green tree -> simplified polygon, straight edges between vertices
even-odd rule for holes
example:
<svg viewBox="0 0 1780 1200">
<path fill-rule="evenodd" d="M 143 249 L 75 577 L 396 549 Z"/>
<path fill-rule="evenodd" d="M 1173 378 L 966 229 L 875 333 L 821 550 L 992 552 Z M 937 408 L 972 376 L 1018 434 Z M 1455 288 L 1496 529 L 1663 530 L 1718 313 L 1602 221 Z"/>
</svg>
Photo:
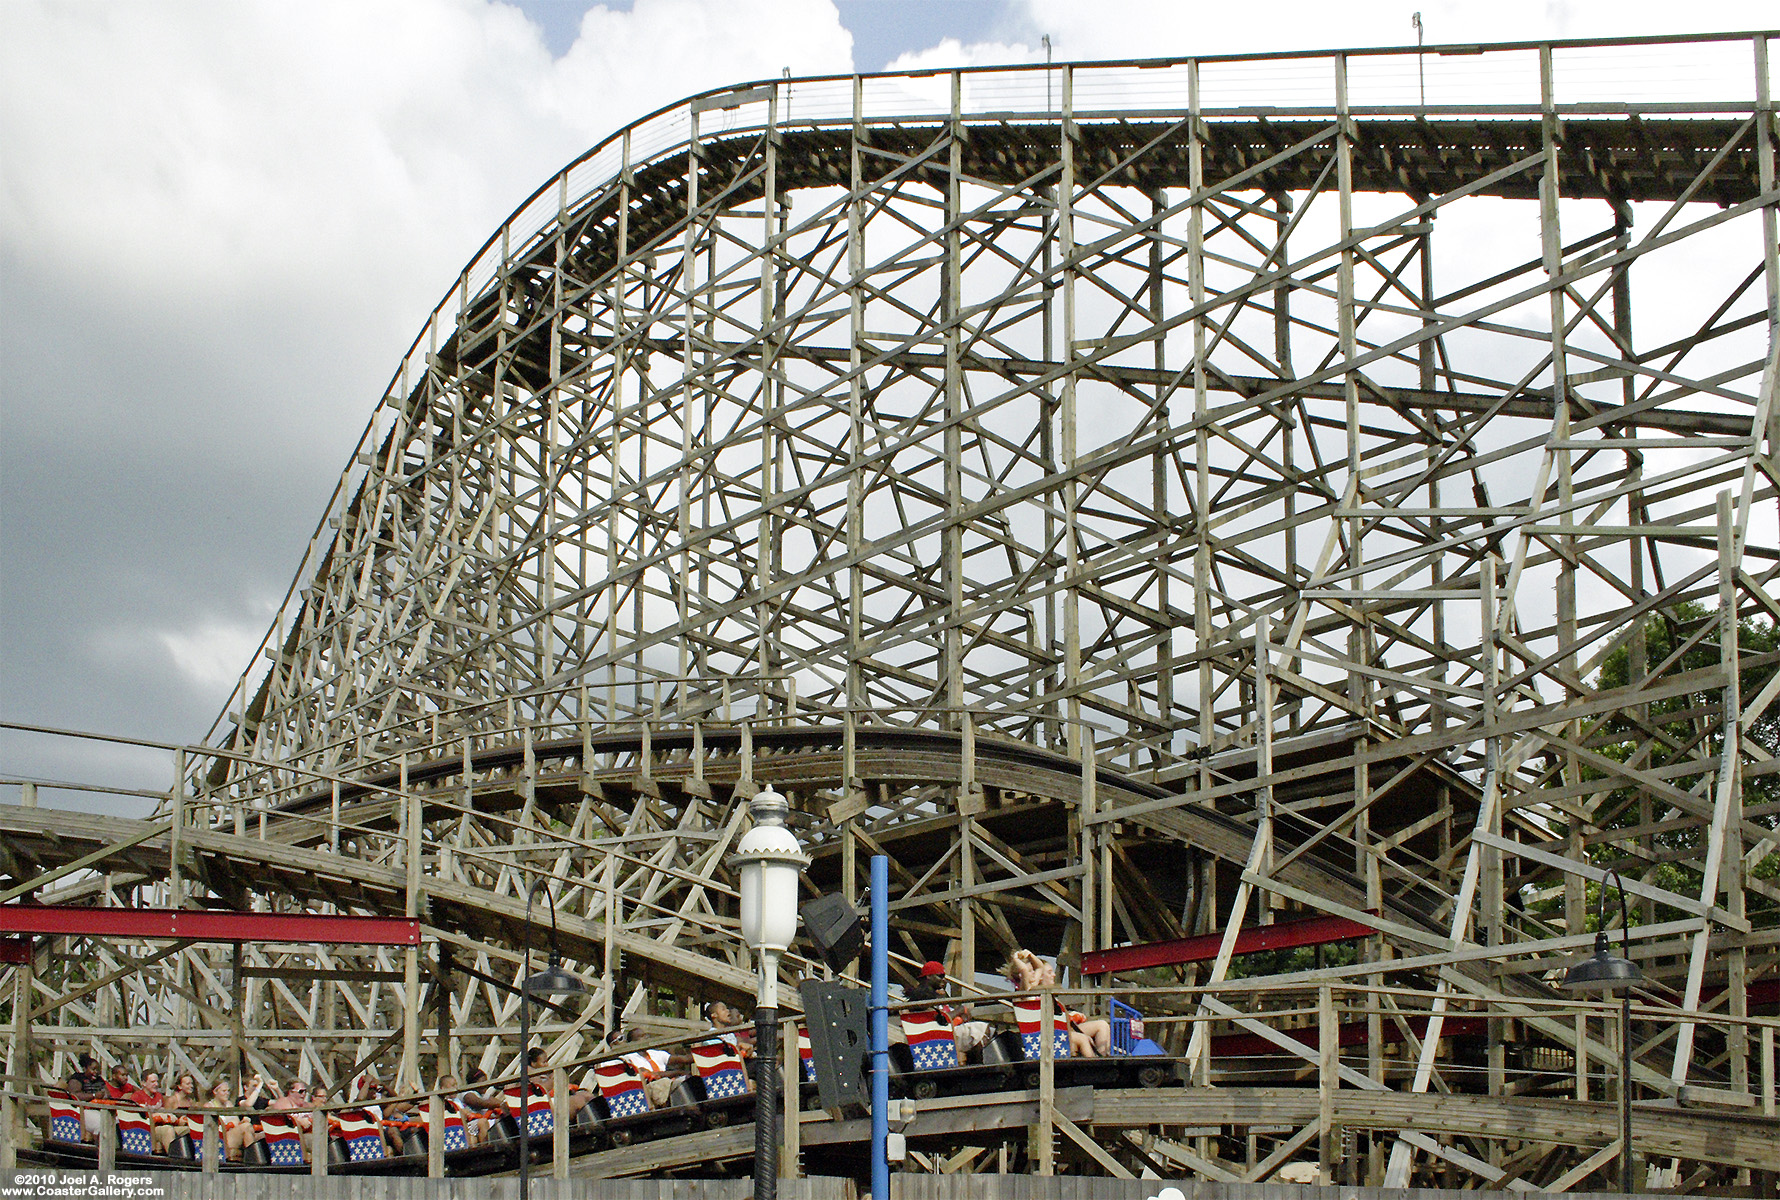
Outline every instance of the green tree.
<svg viewBox="0 0 1780 1200">
<path fill-rule="evenodd" d="M 1689 789 L 1718 768 L 1723 747 L 1722 688 L 1706 681 L 1699 689 L 1661 699 L 1614 715 L 1594 738 L 1592 748 L 1602 755 L 1649 770 L 1697 765 L 1700 770 L 1667 777 L 1676 788 Z M 1721 665 L 1721 623 L 1718 612 L 1692 601 L 1649 617 L 1644 625 L 1645 671 L 1657 681 Z M 1701 883 L 1700 870 L 1683 860 L 1697 859 L 1704 849 L 1705 830 L 1699 823 L 1644 834 L 1659 861 L 1649 881 L 1682 895 L 1697 895 Z M 1774 675 L 1780 634 L 1772 622 L 1745 618 L 1738 626 L 1739 691 L 1746 704 Z M 1741 799 L 1749 820 L 1771 830 L 1780 824 L 1780 775 L 1745 776 Z M 1596 809 L 1596 825 L 1606 829 L 1631 829 L 1642 822 L 1639 788 L 1627 787 L 1612 791 Z M 1627 687 L 1633 682 L 1631 649 L 1623 645 L 1606 658 L 1592 685 L 1602 691 Z M 1780 756 L 1780 713 L 1772 707 L 1753 723 L 1745 737 L 1770 755 Z M 1644 851 L 1629 842 L 1596 845 L 1590 859 L 1596 866 L 1636 865 Z M 1759 925 L 1780 921 L 1780 905 L 1753 889 L 1747 896 L 1749 918 Z M 1765 881 L 1780 878 L 1780 853 L 1770 853 L 1751 869 L 1750 877 Z M 1598 884 L 1588 888 L 1590 929 L 1594 928 Z M 1683 915 L 1658 905 L 1656 920 L 1668 920 Z M 1607 773 L 1585 765 L 1583 779 L 1604 779 Z M 1656 798 L 1654 816 L 1660 822 L 1667 803 Z M 1533 907 L 1550 911 L 1559 902 L 1551 899 Z"/>
</svg>

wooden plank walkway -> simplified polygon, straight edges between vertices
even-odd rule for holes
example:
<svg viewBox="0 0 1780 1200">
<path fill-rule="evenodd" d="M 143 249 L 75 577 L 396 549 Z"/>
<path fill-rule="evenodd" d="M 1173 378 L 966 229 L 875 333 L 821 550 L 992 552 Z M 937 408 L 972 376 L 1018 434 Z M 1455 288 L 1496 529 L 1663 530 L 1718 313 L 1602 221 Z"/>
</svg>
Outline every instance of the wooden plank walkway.
<svg viewBox="0 0 1780 1200">
<path fill-rule="evenodd" d="M 1341 1089 L 1333 1094 L 1335 1125 L 1346 1128 L 1388 1130 L 1412 1129 L 1431 1134 L 1479 1135 L 1576 1146 L 1604 1146 L 1619 1134 L 1617 1104 L 1559 1099 Z M 1150 1125 L 1313 1124 L 1319 1119 L 1319 1092 L 1315 1089 L 1188 1088 L 1158 1089 L 1103 1089 L 1093 1093 L 1094 1109 L 1088 1124 L 1102 1129 Z M 1667 1103 L 1634 1105 L 1633 1142 L 1639 1152 L 1771 1171 L 1780 1159 L 1780 1118 L 1686 1110 Z"/>
<path fill-rule="evenodd" d="M 969 1174 L 933 1175 L 893 1173 L 887 1200 L 1153 1200 L 1163 1188 L 1176 1188 L 1185 1200 L 1363 1200 L 1478 1200 L 1490 1197 L 1523 1197 L 1527 1194 L 1469 1190 L 1338 1187 L 1313 1189 L 1290 1184 L 1227 1184 L 1178 1180 L 1124 1180 L 1100 1177 Z M 430 1179 L 397 1177 L 336 1177 L 217 1175 L 159 1172 L 138 1174 L 162 1189 L 156 1200 L 388 1200 L 518 1200 L 517 1178 Z M 752 1200 L 753 1184 L 751 1178 L 634 1180 L 629 1179 L 559 1180 L 547 1177 L 530 1180 L 530 1195 L 537 1200 Z M 780 1179 L 780 1200 L 860 1200 L 864 1193 L 847 1178 Z M 1619 1200 L 1616 1193 L 1597 1193 L 1598 1200 Z"/>
<path fill-rule="evenodd" d="M 1153 1200 L 1162 1188 L 1175 1188 L 1187 1200 L 1418 1200 L 1479 1200 L 1484 1197 L 1513 1197 L 1523 1200 L 1529 1193 L 1447 1189 L 1399 1189 L 1356 1187 L 1317 1188 L 1288 1184 L 1236 1184 L 1177 1180 L 1123 1180 L 1103 1177 L 966 1174 L 932 1175 L 892 1174 L 889 1200 Z M 1599 1200 L 1616 1200 L 1618 1193 L 1566 1193 L 1572 1197 L 1594 1196 Z"/>
<path fill-rule="evenodd" d="M 445 1179 L 410 1177 L 331 1177 L 155 1172 L 129 1174 L 138 1179 L 149 1178 L 162 1190 L 155 1200 L 432 1200 L 518 1200 L 517 1177 Z M 752 1178 L 632 1180 L 559 1180 L 546 1176 L 528 1181 L 531 1200 L 750 1200 L 753 1190 Z M 853 1200 L 851 1180 L 841 1178 L 781 1179 L 779 1189 L 780 1200 Z M 67 1177 L 90 1180 L 93 1173 L 66 1172 Z M 0 1172 L 0 1184 L 6 1183 L 7 1173 Z"/>
</svg>

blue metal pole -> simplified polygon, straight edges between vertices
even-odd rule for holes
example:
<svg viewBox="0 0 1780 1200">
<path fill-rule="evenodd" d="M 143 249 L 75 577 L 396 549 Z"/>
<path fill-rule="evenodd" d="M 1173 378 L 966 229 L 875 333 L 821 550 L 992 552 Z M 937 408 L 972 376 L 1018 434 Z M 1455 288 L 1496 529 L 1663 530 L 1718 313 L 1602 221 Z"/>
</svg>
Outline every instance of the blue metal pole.
<svg viewBox="0 0 1780 1200">
<path fill-rule="evenodd" d="M 870 954 L 871 958 L 870 1041 L 872 1069 L 871 1130 L 872 1143 L 871 1200 L 888 1200 L 889 1186 L 888 1140 L 889 1070 L 888 1041 L 888 859 L 878 854 L 870 861 Z"/>
</svg>

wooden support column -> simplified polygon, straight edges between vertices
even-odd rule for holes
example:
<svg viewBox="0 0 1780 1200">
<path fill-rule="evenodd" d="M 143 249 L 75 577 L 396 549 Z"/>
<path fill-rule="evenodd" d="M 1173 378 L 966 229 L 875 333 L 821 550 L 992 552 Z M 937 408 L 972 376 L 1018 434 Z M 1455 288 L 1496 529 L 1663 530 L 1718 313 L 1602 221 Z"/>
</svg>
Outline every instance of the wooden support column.
<svg viewBox="0 0 1780 1200">
<path fill-rule="evenodd" d="M 1774 1025 L 1764 1025 L 1761 1030 L 1760 1040 L 1761 1046 L 1761 1110 L 1764 1116 L 1772 1118 L 1777 1115 L 1776 1078 L 1776 1038 Z"/>
<path fill-rule="evenodd" d="M 1076 474 L 1077 448 L 1077 394 L 1076 285 L 1080 270 L 1075 261 L 1074 206 L 1076 183 L 1076 129 L 1073 117 L 1073 66 L 1064 65 L 1061 78 L 1060 175 L 1058 190 L 1058 238 L 1062 270 L 1061 289 L 1064 363 L 1069 364 L 1062 380 L 1059 429 L 1059 449 L 1064 477 L 1060 499 L 1063 512 L 1064 574 L 1063 603 L 1063 687 L 1065 695 L 1066 741 L 1069 754 L 1080 755 L 1081 711 L 1080 695 L 1082 656 L 1080 621 L 1080 543 L 1078 527 L 1080 484 Z"/>
<path fill-rule="evenodd" d="M 863 656 L 865 588 L 864 549 L 866 538 L 863 513 L 866 485 L 862 465 L 866 453 L 864 374 L 861 368 L 866 349 L 865 286 L 866 267 L 864 242 L 866 215 L 861 149 L 865 136 L 863 114 L 863 80 L 856 74 L 852 81 L 852 122 L 849 140 L 849 172 L 850 194 L 847 208 L 848 322 L 848 411 L 846 540 L 850 565 L 847 570 L 847 759 L 844 786 L 853 786 L 853 710 L 868 704 L 861 662 Z M 843 833 L 844 878 L 842 887 L 850 904 L 854 898 L 853 840 L 850 829 Z"/>
<path fill-rule="evenodd" d="M 328 1156 L 329 1140 L 327 1124 L 327 1114 L 317 1105 L 310 1110 L 311 1128 L 309 1134 L 307 1147 L 311 1177 L 325 1177 L 328 1172 Z"/>
<path fill-rule="evenodd" d="M 1080 789 L 1076 809 L 1069 819 L 1068 841 L 1069 853 L 1082 863 L 1082 873 L 1077 901 L 1081 912 L 1079 947 L 1083 953 L 1102 949 L 1099 937 L 1099 918 L 1100 867 L 1097 849 L 1101 829 L 1094 821 L 1097 801 L 1096 778 L 1093 768 L 1093 739 L 1091 730 L 1084 728 L 1075 732 L 1076 744 L 1079 748 Z"/>
<path fill-rule="evenodd" d="M 117 1109 L 108 1105 L 100 1108 L 100 1127 L 97 1137 L 97 1169 L 102 1179 L 115 1170 L 118 1141 Z"/>
<path fill-rule="evenodd" d="M 1775 107 L 1770 85 L 1771 38 L 1759 33 L 1753 40 L 1756 97 L 1755 122 L 1758 180 L 1762 195 L 1772 195 L 1777 184 Z M 1761 208 L 1763 252 L 1768 320 L 1770 328 L 1780 327 L 1780 211 L 1771 203 Z M 1780 408 L 1769 415 L 1770 424 L 1766 433 L 1770 454 L 1780 446 Z"/>
<path fill-rule="evenodd" d="M 435 943 L 434 986 L 435 990 L 436 1058 L 434 1076 L 458 1074 L 458 1055 L 453 1039 L 451 1005 L 453 995 L 454 951 L 450 943 L 441 940 Z"/>
<path fill-rule="evenodd" d="M 1197 714 L 1197 750 L 1208 755 L 1216 740 L 1213 661 L 1209 652 L 1212 639 L 1212 569 L 1210 507 L 1212 495 L 1209 402 L 1208 344 L 1206 310 L 1208 292 L 1205 262 L 1205 211 L 1204 128 L 1201 116 L 1200 67 L 1196 58 L 1185 63 L 1189 102 L 1188 147 L 1188 186 L 1192 200 L 1189 207 L 1188 240 L 1189 300 L 1194 313 L 1191 319 L 1192 359 L 1191 367 L 1194 404 L 1194 476 L 1188 511 L 1195 533 L 1193 580 L 1194 653 L 1198 659 Z M 1197 780 L 1199 791 L 1209 791 L 1214 784 L 1208 759 L 1201 756 Z M 1204 1027 L 1195 1027 L 1193 1039 L 1199 1041 Z M 1215 908 L 1215 886 L 1207 896 Z M 1199 1065 L 1206 1066 L 1209 1055 Z"/>
<path fill-rule="evenodd" d="M 1335 1124 L 1335 1092 L 1339 1084 L 1339 1029 L 1334 1007 L 1332 986 L 1326 983 L 1318 987 L 1319 1056 L 1318 1065 L 1319 1105 L 1318 1116 L 1318 1141 L 1319 1185 L 1328 1186 L 1335 1182 L 1334 1174 L 1339 1158 L 1340 1133 Z"/>
<path fill-rule="evenodd" d="M 242 943 L 236 942 L 231 945 L 230 1023 L 231 1055 L 235 1077 L 235 1089 L 237 1102 L 244 1096 L 247 1077 L 245 1027 L 246 983 L 244 973 Z"/>
<path fill-rule="evenodd" d="M 947 722 L 956 720 L 965 703 L 963 616 L 965 610 L 963 533 L 962 432 L 960 427 L 964 409 L 961 357 L 963 275 L 960 227 L 963 129 L 962 124 L 962 72 L 951 71 L 951 108 L 945 197 L 940 304 L 940 330 L 944 354 L 944 424 L 943 440 L 946 519 L 941 542 L 941 581 L 946 595 L 948 616 L 944 624 L 942 666 Z"/>
<path fill-rule="evenodd" d="M 1105 949 L 1112 945 L 1116 896 L 1113 877 L 1113 849 L 1112 828 L 1109 823 L 1101 822 L 1092 826 L 1091 844 L 1093 851 L 1092 872 L 1096 911 L 1083 907 L 1085 933 L 1087 920 L 1095 924 L 1095 949 Z M 1098 764 L 1095 731 L 1084 725 L 1081 739 L 1083 780 L 1082 811 L 1085 817 L 1098 815 Z"/>
<path fill-rule="evenodd" d="M 1742 701 L 1740 655 L 1740 629 L 1736 575 L 1742 558 L 1730 492 L 1720 492 L 1718 515 L 1719 565 L 1719 626 L 1721 667 L 1723 674 L 1721 775 L 1720 786 L 1730 799 L 1722 806 L 1723 826 L 1719 834 L 1721 868 L 1719 883 L 1725 910 L 1737 922 L 1747 921 L 1746 894 L 1744 882 Z M 1733 1020 L 1725 1032 L 1733 1092 L 1747 1094 L 1750 1090 L 1747 991 L 1748 985 L 1747 950 L 1741 937 L 1730 945 L 1725 959 L 1728 1011 Z M 1702 903 L 1713 904 L 1713 896 L 1702 894 Z"/>
<path fill-rule="evenodd" d="M 1370 780 L 1369 739 L 1362 737 L 1355 741 L 1354 764 L 1355 805 L 1360 809 L 1355 832 L 1357 873 L 1365 880 L 1367 909 L 1382 912 L 1383 896 L 1380 856 L 1372 847 L 1369 806 L 1371 802 Z M 1380 971 L 1366 975 L 1368 986 L 1375 990 L 1367 994 L 1365 1006 L 1367 1031 L 1367 1078 L 1380 1087 L 1384 1085 L 1384 1021 L 1381 992 L 1385 982 L 1385 975 Z M 1381 1186 L 1385 1168 L 1385 1158 L 1380 1139 L 1369 1132 L 1364 1186 Z M 1374 933 L 1360 944 L 1364 962 L 1383 963 L 1389 952 L 1382 934 Z"/>
<path fill-rule="evenodd" d="M 1579 1101 L 1589 1100 L 1590 1087 L 1588 1075 L 1589 1065 L 1588 1019 L 1585 1012 L 1580 1012 L 1575 1016 L 1574 1065 L 1575 1073 L 1574 1096 Z"/>
<path fill-rule="evenodd" d="M 1570 438 L 1570 405 L 1566 349 L 1566 307 L 1563 288 L 1559 284 L 1564 265 L 1559 200 L 1561 192 L 1560 125 L 1556 110 L 1552 47 L 1543 43 L 1539 48 L 1543 168 L 1539 180 L 1539 210 L 1542 257 L 1548 295 L 1553 414 L 1549 439 L 1556 448 L 1546 451 L 1541 476 L 1529 502 L 1535 510 L 1543 503 L 1546 479 L 1555 474 L 1559 506 L 1569 506 L 1574 495 Z M 1556 600 L 1556 629 L 1559 659 L 1569 677 L 1574 678 L 1577 625 L 1573 536 L 1560 537 Z M 1586 882 L 1573 874 L 1564 875 L 1565 928 L 1569 932 L 1580 932 L 1586 925 Z M 1504 633 L 1515 609 L 1521 569 L 1527 554 L 1527 539 L 1522 535 L 1503 595 L 1504 613 L 1499 617 Z M 1571 821 L 1567 836 L 1566 855 L 1577 862 L 1586 859 L 1584 822 Z M 1565 787 L 1576 788 L 1581 782 L 1581 765 L 1572 750 L 1562 752 L 1562 775 Z M 1563 729 L 1565 742 L 1575 742 L 1579 730 L 1572 722 Z"/>
<path fill-rule="evenodd" d="M 405 915 L 410 918 L 419 917 L 422 871 L 423 825 L 421 797 L 409 790 L 408 759 L 405 753 L 399 763 L 405 881 Z M 400 1080 L 396 1090 L 418 1092 L 422 1087 L 419 1056 L 419 1041 L 423 1015 L 420 1002 L 419 945 L 410 945 L 404 948 L 403 1018 L 403 1047 Z"/>
<path fill-rule="evenodd" d="M 975 979 L 977 959 L 976 905 L 971 895 L 977 881 L 974 840 L 976 817 L 984 808 L 983 790 L 976 773 L 976 754 L 975 721 L 969 713 L 964 713 L 961 725 L 961 774 L 958 797 L 958 859 L 956 875 L 960 893 L 959 912 L 960 931 L 958 960 L 954 966 L 958 978 L 971 983 Z"/>
<path fill-rule="evenodd" d="M 757 486 L 763 499 L 776 493 L 783 440 L 777 428 L 779 393 L 777 354 L 784 335 L 767 332 L 775 329 L 781 306 L 778 247 L 782 228 L 777 178 L 779 136 L 776 126 L 778 88 L 774 88 L 767 102 L 766 128 L 763 147 L 762 250 L 759 260 L 760 320 L 759 412 L 760 474 Z M 779 576 L 780 559 L 778 539 L 781 523 L 770 505 L 762 504 L 757 526 L 755 553 L 754 612 L 756 643 L 755 653 L 760 695 L 756 716 L 767 718 L 767 702 L 777 661 L 775 608 L 767 596 Z"/>
<path fill-rule="evenodd" d="M 444 1175 L 444 1130 L 443 1119 L 444 1107 L 450 1101 L 436 1087 L 428 1094 L 427 1111 L 427 1177 L 441 1179 Z"/>
<path fill-rule="evenodd" d="M 561 1065 L 552 1069 L 552 1177 L 559 1180 L 565 1180 L 569 1178 L 570 1144 L 569 1115 L 569 1083 L 566 1070 Z"/>
<path fill-rule="evenodd" d="M 1167 208 L 1166 188 L 1150 192 L 1152 227 L 1149 238 L 1147 298 L 1153 366 L 1157 376 L 1151 427 L 1159 432 L 1168 429 L 1171 420 L 1166 399 L 1171 390 L 1160 381 L 1167 377 L 1166 335 L 1164 325 L 1166 310 L 1163 216 Z M 1173 721 L 1174 632 L 1171 624 L 1159 628 L 1155 676 L 1156 696 L 1154 716 L 1159 744 L 1149 754 L 1150 763 L 1159 767 L 1174 760 L 1178 732 Z M 1168 486 L 1175 448 L 1162 441 L 1151 458 L 1151 519 L 1160 530 L 1174 519 Z M 1157 613 L 1170 613 L 1172 575 L 1162 570 L 1155 579 Z M 1134 748 L 1128 766 L 1135 772 L 1141 766 Z M 1283 439 L 1289 471 L 1290 437 Z"/>
<path fill-rule="evenodd" d="M 603 866 L 604 912 L 603 965 L 601 987 L 605 1037 L 609 1038 L 620 1027 L 619 1015 L 616 1010 L 615 969 L 617 962 L 616 936 L 623 923 L 619 911 L 620 900 L 616 888 L 617 853 L 608 849 Z"/>
<path fill-rule="evenodd" d="M 174 778 L 171 790 L 168 853 L 168 906 L 175 909 L 183 907 L 183 889 L 184 877 L 182 859 L 184 847 L 184 829 L 186 818 L 185 782 L 186 762 L 185 750 L 174 752 Z"/>
<path fill-rule="evenodd" d="M 35 1064 L 30 1015 L 33 999 L 33 982 L 37 952 L 36 938 L 26 938 L 27 953 L 13 971 L 12 1029 L 7 1048 L 6 1071 L 11 1081 L 4 1090 L 28 1090 L 28 1086 L 18 1082 L 29 1079 L 33 1086 L 39 1077 Z M 24 1122 L 22 1108 L 18 1111 L 19 1131 L 22 1138 Z"/>
<path fill-rule="evenodd" d="M 802 1069 L 796 1023 L 782 1025 L 780 1038 L 782 1059 L 780 1067 L 781 1095 L 783 1107 L 781 1131 L 782 1143 L 779 1165 L 781 1179 L 801 1178 L 801 1129 L 800 1125 Z"/>
<path fill-rule="evenodd" d="M 1342 374 L 1345 417 L 1347 487 L 1350 511 L 1346 532 L 1346 565 L 1352 573 L 1349 586 L 1364 592 L 1362 519 L 1359 513 L 1367 498 L 1362 473 L 1362 442 L 1359 395 L 1360 375 L 1353 365 L 1359 354 L 1355 288 L 1356 250 L 1354 246 L 1353 179 L 1353 147 L 1358 135 L 1349 108 L 1346 54 L 1334 57 L 1334 79 L 1338 129 L 1335 142 L 1339 224 L 1342 248 L 1337 268 L 1337 328 L 1340 357 L 1347 367 Z M 1359 668 L 1369 657 L 1370 644 L 1365 625 L 1368 601 L 1356 595 L 1348 627 L 1348 655 L 1351 665 L 1346 682 L 1347 697 L 1357 711 L 1369 714 L 1370 682 Z"/>
<path fill-rule="evenodd" d="M 1055 1175 L 1055 1060 L 1052 1029 L 1056 1011 L 1054 993 L 1047 988 L 1040 997 L 1039 1041 L 1040 1045 L 1038 1102 L 1038 1120 L 1032 1128 L 1028 1154 L 1033 1173 L 1043 1176 Z"/>
<path fill-rule="evenodd" d="M 1270 627 L 1267 614 L 1261 613 L 1255 617 L 1253 670 L 1254 682 L 1254 714 L 1258 780 L 1270 780 L 1273 770 L 1272 685 Z M 1256 824 L 1271 824 L 1274 795 L 1271 782 L 1262 782 L 1255 792 Z M 1270 838 L 1257 869 L 1264 876 L 1272 877 L 1274 862 L 1273 846 Z M 1271 923 L 1275 902 L 1273 895 L 1269 893 L 1262 909 L 1262 923 Z"/>
</svg>

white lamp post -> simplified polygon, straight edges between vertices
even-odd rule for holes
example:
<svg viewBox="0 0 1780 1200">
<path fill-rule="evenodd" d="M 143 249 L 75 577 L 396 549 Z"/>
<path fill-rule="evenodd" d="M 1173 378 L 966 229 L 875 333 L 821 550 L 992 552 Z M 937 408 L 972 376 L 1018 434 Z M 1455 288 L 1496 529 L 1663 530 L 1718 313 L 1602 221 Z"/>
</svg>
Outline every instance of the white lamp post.
<svg viewBox="0 0 1780 1200">
<path fill-rule="evenodd" d="M 755 1200 L 775 1200 L 778 1169 L 778 959 L 793 941 L 797 927 L 800 872 L 810 861 L 786 823 L 790 808 L 786 798 L 769 787 L 758 792 L 749 803 L 754 825 L 741 839 L 731 865 L 740 868 L 741 933 L 744 941 L 758 954 L 759 974 L 755 1019 L 756 1105 Z"/>
</svg>

